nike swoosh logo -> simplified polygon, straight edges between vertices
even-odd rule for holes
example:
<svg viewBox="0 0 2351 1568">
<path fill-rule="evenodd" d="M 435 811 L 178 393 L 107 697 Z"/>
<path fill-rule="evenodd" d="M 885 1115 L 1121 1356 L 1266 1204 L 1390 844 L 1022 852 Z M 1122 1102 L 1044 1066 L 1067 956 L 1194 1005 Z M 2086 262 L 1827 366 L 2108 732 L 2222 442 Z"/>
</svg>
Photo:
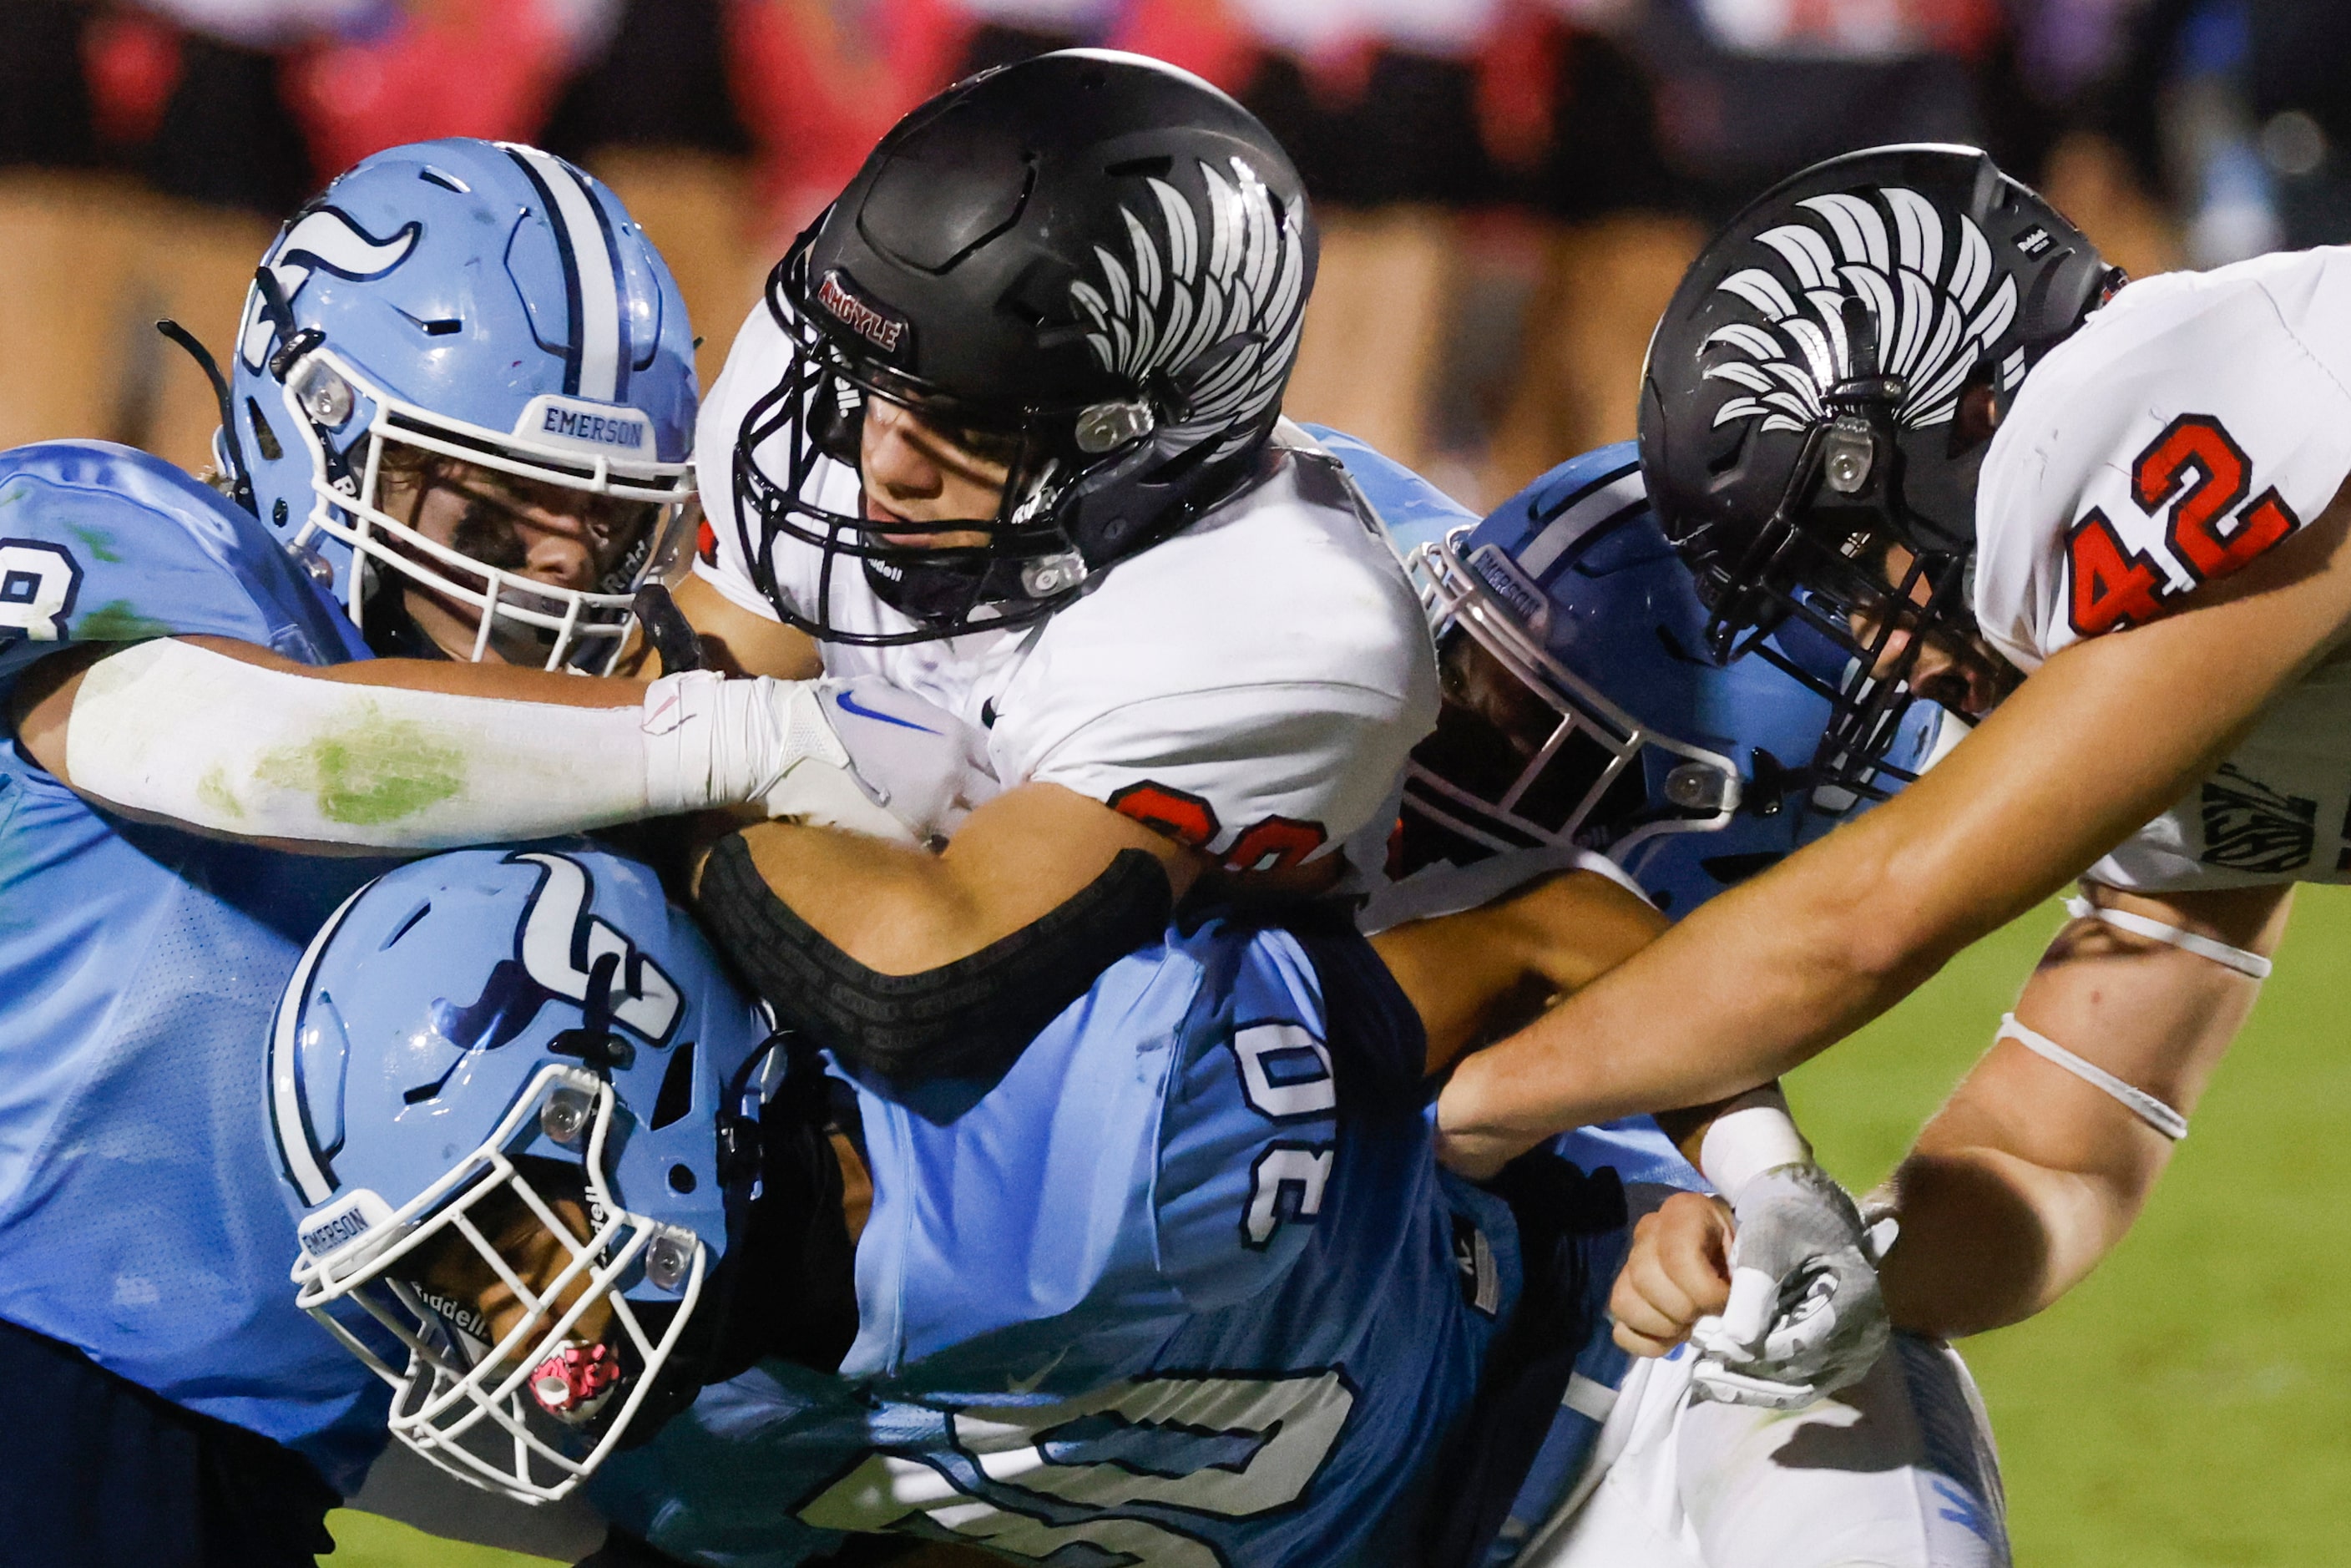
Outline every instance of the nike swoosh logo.
<svg viewBox="0 0 2351 1568">
<path fill-rule="evenodd" d="M 841 707 L 851 713 L 883 723 L 908 728 L 922 733 L 937 735 L 939 732 L 904 718 L 862 706 L 856 700 L 852 693 L 845 689 L 836 694 L 836 701 Z"/>
<path fill-rule="evenodd" d="M 1034 1393 L 1047 1376 L 1061 1364 L 1070 1352 L 1066 1344 L 1059 1353 L 1039 1368 L 1034 1375 L 1026 1378 L 1008 1378 L 1008 1391 L 1017 1395 L 1027 1395 Z"/>
</svg>

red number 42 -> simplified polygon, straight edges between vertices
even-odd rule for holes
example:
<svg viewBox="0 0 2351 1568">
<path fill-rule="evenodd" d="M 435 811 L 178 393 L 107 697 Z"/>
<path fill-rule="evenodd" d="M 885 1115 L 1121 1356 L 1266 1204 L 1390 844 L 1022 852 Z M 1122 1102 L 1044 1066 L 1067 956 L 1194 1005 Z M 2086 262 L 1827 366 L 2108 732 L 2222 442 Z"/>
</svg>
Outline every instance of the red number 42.
<svg viewBox="0 0 2351 1568">
<path fill-rule="evenodd" d="M 2251 486 L 2251 464 L 2246 455 L 2218 420 L 2199 413 L 2177 417 L 2137 458 L 2132 471 L 2133 501 L 2149 517 L 2168 503 L 2166 539 L 2172 552 L 2198 583 L 2229 575 L 2245 566 L 2302 526 L 2273 486 L 2244 506 Z M 2171 590 L 2153 557 L 2128 549 L 2103 511 L 2093 508 L 2068 533 L 2067 546 L 2071 572 L 2069 616 L 2074 632 L 2084 637 L 2137 625 L 2155 617 Z"/>
</svg>

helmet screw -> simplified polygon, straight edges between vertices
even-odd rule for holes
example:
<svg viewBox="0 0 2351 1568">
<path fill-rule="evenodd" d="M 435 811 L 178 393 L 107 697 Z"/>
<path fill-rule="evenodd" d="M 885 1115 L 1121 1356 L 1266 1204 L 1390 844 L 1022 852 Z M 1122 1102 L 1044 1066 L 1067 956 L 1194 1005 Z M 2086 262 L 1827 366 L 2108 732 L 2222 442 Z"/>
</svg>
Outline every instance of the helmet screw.
<svg viewBox="0 0 2351 1568">
<path fill-rule="evenodd" d="M 1025 565 L 1021 574 L 1023 590 L 1031 598 L 1043 598 L 1077 585 L 1084 580 L 1089 573 L 1083 558 L 1075 552 L 1064 552 L 1038 559 Z"/>
<path fill-rule="evenodd" d="M 1664 790 L 1667 799 L 1675 808 L 1689 810 L 1719 810 L 1726 795 L 1726 779 L 1719 769 L 1701 762 L 1686 762 L 1672 768 L 1665 779 Z"/>
<path fill-rule="evenodd" d="M 1078 448 L 1090 455 L 1105 454 L 1152 431 L 1155 423 L 1149 404 L 1137 401 L 1121 401 L 1094 404 L 1082 411 L 1076 419 L 1074 434 Z"/>
<path fill-rule="evenodd" d="M 1840 418 L 1825 436 L 1823 469 L 1829 489 L 1841 495 L 1851 495 L 1859 491 L 1869 476 L 1873 465 L 1874 449 L 1865 423 L 1848 418 Z"/>
<path fill-rule="evenodd" d="M 575 1090 L 558 1090 L 550 1096 L 539 1113 L 542 1129 L 549 1138 L 559 1144 L 570 1145 L 579 1139 L 589 1120 L 590 1107 L 587 1097 Z"/>
<path fill-rule="evenodd" d="M 339 427 L 350 417 L 354 405 L 354 394 L 349 383 L 332 371 L 320 366 L 308 377 L 301 393 L 301 404 L 312 419 L 331 427 Z"/>
<path fill-rule="evenodd" d="M 658 1289 L 667 1291 L 676 1291 L 684 1284 L 689 1270 L 690 1256 L 686 1249 L 674 1236 L 662 1235 L 653 1239 L 646 1249 L 644 1268 L 646 1279 Z"/>
</svg>

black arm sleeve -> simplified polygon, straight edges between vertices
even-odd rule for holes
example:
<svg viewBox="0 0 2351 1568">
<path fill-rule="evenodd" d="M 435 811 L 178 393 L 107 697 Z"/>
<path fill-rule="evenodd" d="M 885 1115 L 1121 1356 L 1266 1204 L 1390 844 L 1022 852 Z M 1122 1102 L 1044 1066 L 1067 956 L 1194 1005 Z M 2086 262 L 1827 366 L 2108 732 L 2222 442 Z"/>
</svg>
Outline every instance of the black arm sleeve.
<svg viewBox="0 0 2351 1568">
<path fill-rule="evenodd" d="M 1096 880 L 1049 914 L 968 956 L 930 970 L 904 976 L 883 975 L 857 962 L 795 914 L 765 883 L 739 833 L 719 841 L 705 870 L 696 905 L 716 946 L 788 1024 L 847 1063 L 870 1069 L 902 1085 L 942 1078 L 974 1079 L 998 1077 L 1040 1030 L 1088 989 L 1111 963 L 1163 936 L 1173 911 L 1173 894 L 1163 865 L 1145 850 L 1124 849 Z"/>
</svg>

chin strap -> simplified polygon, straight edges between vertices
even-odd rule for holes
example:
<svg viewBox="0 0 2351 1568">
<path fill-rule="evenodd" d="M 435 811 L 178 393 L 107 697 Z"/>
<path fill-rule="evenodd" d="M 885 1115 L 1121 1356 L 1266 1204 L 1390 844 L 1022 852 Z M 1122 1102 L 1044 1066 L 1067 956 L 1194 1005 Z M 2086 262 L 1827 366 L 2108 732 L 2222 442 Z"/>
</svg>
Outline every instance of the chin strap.
<svg viewBox="0 0 2351 1568">
<path fill-rule="evenodd" d="M 2161 1135 L 2174 1143 L 2185 1137 L 2189 1127 L 2188 1118 L 2165 1102 L 2131 1085 L 2107 1071 L 2074 1053 L 2044 1035 L 2021 1023 L 2012 1012 L 2003 1015 L 1995 1041 L 2011 1039 L 2117 1101 Z"/>
<path fill-rule="evenodd" d="M 2213 962 L 2258 981 L 2267 978 L 2273 970 L 2272 960 L 2254 953 L 2146 916 L 2095 904 L 2078 894 L 2065 901 L 2065 910 L 2073 919 L 2094 919 L 2119 930 L 2147 939 L 2163 943 Z"/>
<path fill-rule="evenodd" d="M 214 356 L 195 336 L 175 320 L 166 319 L 154 323 L 159 333 L 192 356 L 212 387 L 220 413 L 223 453 L 229 470 L 232 498 L 246 509 L 258 515 L 256 495 L 237 430 L 231 388 Z"/>
</svg>

